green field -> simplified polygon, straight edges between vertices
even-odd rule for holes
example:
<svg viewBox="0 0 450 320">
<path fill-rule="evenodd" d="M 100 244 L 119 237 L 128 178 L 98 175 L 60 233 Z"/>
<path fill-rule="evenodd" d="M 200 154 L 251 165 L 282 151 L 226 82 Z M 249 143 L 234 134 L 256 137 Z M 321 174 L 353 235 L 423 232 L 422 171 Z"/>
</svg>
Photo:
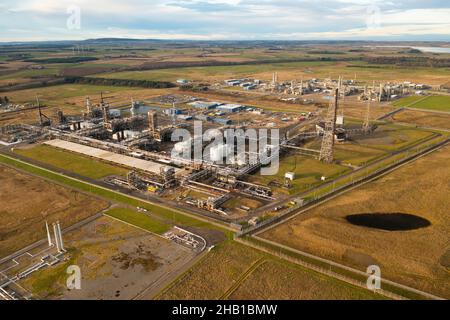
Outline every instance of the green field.
<svg viewBox="0 0 450 320">
<path fill-rule="evenodd" d="M 258 183 L 264 185 L 269 185 L 270 182 L 275 181 L 284 185 L 284 176 L 286 172 L 293 172 L 297 175 L 290 190 L 289 188 L 289 194 L 296 194 L 311 188 L 312 187 L 322 184 L 321 177 L 324 176 L 329 180 L 350 171 L 349 168 L 336 164 L 326 164 L 316 159 L 310 158 L 300 155 L 295 155 L 291 156 L 281 156 L 279 168 L 277 175 L 269 175 L 265 176 L 258 173 L 249 177 L 249 182 Z M 279 189 L 279 191 L 283 191 L 283 189 Z"/>
<path fill-rule="evenodd" d="M 45 145 L 39 145 L 35 147 L 24 149 L 17 149 L 13 150 L 18 154 L 38 161 L 47 164 L 93 179 L 100 179 L 112 175 L 125 176 L 129 170 L 116 166 L 110 165 L 106 163 L 80 155 Z"/>
<path fill-rule="evenodd" d="M 159 234 L 163 234 L 169 230 L 170 226 L 164 223 L 151 218 L 147 214 L 135 211 L 130 209 L 124 208 L 113 208 L 104 213 L 107 215 L 122 221 L 138 227 L 151 232 Z"/>
<path fill-rule="evenodd" d="M 419 109 L 432 110 L 450 112 L 450 96 L 430 96 L 424 97 L 412 96 L 400 100 L 394 103 L 395 106 L 402 107 L 407 107 Z"/>
</svg>

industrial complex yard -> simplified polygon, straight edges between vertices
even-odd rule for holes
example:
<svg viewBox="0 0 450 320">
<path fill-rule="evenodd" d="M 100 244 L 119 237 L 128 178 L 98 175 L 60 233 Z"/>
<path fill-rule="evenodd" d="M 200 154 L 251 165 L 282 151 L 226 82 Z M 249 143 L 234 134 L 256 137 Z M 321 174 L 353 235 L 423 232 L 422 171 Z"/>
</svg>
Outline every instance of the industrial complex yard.
<svg viewBox="0 0 450 320">
<path fill-rule="evenodd" d="M 22 285 L 40 298 L 53 299 L 118 299 L 123 300 L 132 299 L 145 291 L 150 291 L 161 285 L 161 279 L 181 268 L 195 256 L 191 250 L 155 235 L 150 234 L 107 217 L 103 217 L 65 236 L 66 246 L 69 253 L 69 258 L 67 262 L 55 268 L 41 271 L 26 279 Z M 83 290 L 67 290 L 65 286 L 65 270 L 69 264 L 76 264 L 84 271 L 83 278 Z"/>
<path fill-rule="evenodd" d="M 365 43 L 262 43 L 130 42 L 101 39 L 69 45 L 26 47 L 0 45 L 7 56 L 0 67 L 0 299 L 125 300 L 135 299 L 184 300 L 224 299 L 237 300 L 282 300 L 450 299 L 449 208 L 450 53 L 433 53 L 405 47 L 369 46 Z M 75 266 L 81 270 L 81 288 L 67 288 L 68 268 Z M 375 266 L 381 268 L 381 288 L 367 287 L 368 268 Z"/>
</svg>

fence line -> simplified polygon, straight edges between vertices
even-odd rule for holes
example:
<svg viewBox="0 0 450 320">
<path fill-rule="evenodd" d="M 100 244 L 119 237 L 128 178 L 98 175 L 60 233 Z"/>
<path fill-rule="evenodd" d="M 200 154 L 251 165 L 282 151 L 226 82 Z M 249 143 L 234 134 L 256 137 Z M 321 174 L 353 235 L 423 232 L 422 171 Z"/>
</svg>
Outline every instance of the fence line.
<svg viewBox="0 0 450 320">
<path fill-rule="evenodd" d="M 237 233 L 237 236 L 240 237 L 254 232 L 272 224 L 283 221 L 285 217 L 289 217 L 289 215 L 298 210 L 323 199 L 338 192 L 361 183 L 370 178 L 374 178 L 380 174 L 390 170 L 410 160 L 427 153 L 444 145 L 450 141 L 449 139 L 445 139 L 445 140 L 437 144 L 420 148 L 418 147 L 412 151 L 412 155 L 410 150 L 407 151 L 405 156 L 397 160 L 385 167 L 380 168 L 355 179 L 354 179 L 352 174 L 349 182 L 337 187 L 333 183 L 333 187 L 330 191 L 317 195 L 313 192 L 313 197 L 309 199 L 303 199 L 302 203 L 297 204 L 281 214 L 263 221 L 254 226 L 245 229 Z"/>
<path fill-rule="evenodd" d="M 357 280 L 340 274 L 332 271 L 304 261 L 298 258 L 295 258 L 289 255 L 266 248 L 268 247 L 261 246 L 241 238 L 238 238 L 234 240 L 245 245 L 264 252 L 275 256 L 282 259 L 301 266 L 340 280 L 359 287 L 369 290 L 366 283 Z M 396 300 L 406 300 L 406 298 L 404 297 L 383 289 L 377 289 L 379 290 L 374 290 L 374 292 L 389 298 Z"/>
</svg>

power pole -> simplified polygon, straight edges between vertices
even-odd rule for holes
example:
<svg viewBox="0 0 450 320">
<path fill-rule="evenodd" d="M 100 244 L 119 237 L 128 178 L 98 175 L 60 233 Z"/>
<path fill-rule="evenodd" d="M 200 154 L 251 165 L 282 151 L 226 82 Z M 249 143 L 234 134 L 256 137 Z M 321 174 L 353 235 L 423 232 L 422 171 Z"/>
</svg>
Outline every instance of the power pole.
<svg viewBox="0 0 450 320">
<path fill-rule="evenodd" d="M 332 163 L 334 159 L 334 150 L 335 134 L 337 114 L 338 105 L 339 89 L 335 89 L 335 96 L 334 103 L 331 103 L 329 108 L 327 117 L 325 120 L 325 126 L 321 149 L 320 154 L 320 158 L 319 156 L 320 161 L 327 163 Z"/>
</svg>

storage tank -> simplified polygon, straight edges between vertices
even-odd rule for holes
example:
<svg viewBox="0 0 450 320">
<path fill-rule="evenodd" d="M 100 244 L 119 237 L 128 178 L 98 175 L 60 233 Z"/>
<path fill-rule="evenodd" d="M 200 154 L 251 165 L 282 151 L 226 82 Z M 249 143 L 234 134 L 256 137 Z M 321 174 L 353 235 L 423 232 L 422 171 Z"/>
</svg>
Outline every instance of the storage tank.
<svg viewBox="0 0 450 320">
<path fill-rule="evenodd" d="M 210 152 L 210 157 L 211 161 L 215 162 L 219 162 L 223 160 L 227 155 L 231 155 L 232 153 L 232 146 L 227 144 L 222 144 L 218 145 L 211 147 Z"/>
</svg>

